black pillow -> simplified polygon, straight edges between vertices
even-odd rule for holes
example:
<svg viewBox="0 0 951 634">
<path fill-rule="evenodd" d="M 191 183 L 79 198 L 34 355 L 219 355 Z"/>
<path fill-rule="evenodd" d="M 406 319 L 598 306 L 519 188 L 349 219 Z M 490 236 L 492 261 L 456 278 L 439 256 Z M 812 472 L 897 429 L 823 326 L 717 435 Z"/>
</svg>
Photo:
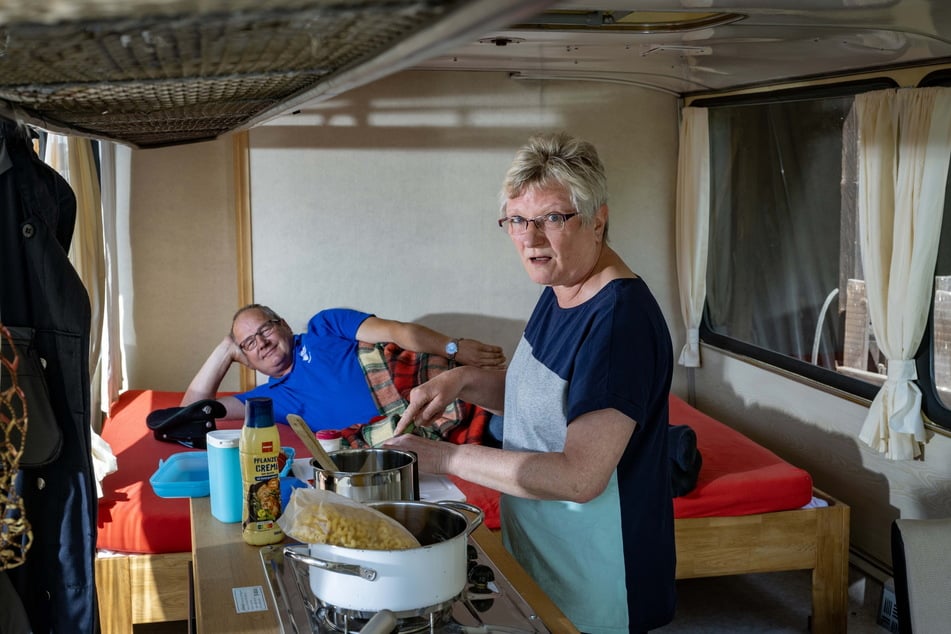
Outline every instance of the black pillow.
<svg viewBox="0 0 951 634">
<path fill-rule="evenodd" d="M 674 497 L 682 496 L 691 492 L 696 486 L 702 465 L 702 456 L 697 445 L 697 440 L 695 431 L 687 425 L 669 425 L 668 446 L 671 474 L 672 491 Z"/>
<path fill-rule="evenodd" d="M 175 407 L 156 410 L 149 414 L 146 421 L 149 428 L 153 430 L 154 437 L 161 441 L 177 443 L 187 447 L 202 449 L 206 448 L 205 433 L 216 429 L 215 419 L 224 417 L 226 413 L 226 407 L 216 400 L 204 399 L 183 407 Z"/>
</svg>

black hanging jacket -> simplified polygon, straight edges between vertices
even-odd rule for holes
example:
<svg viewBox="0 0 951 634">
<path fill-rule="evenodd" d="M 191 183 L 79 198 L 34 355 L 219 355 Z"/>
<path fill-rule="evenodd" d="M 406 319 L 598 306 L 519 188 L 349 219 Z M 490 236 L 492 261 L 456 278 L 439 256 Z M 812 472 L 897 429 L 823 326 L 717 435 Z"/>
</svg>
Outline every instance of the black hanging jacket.
<svg viewBox="0 0 951 634">
<path fill-rule="evenodd" d="M 99 628 L 94 577 L 97 501 L 90 442 L 89 336 L 91 316 L 88 294 L 67 256 L 76 218 L 76 198 L 64 179 L 35 155 L 26 129 L 0 117 L 0 260 L 0 319 L 5 325 L 35 328 L 35 344 L 43 360 L 53 413 L 63 436 L 61 453 L 49 464 L 27 468 L 22 465 L 16 482 L 35 538 L 23 565 L 6 571 L 26 609 L 34 634 L 49 632 L 97 632 Z"/>
</svg>

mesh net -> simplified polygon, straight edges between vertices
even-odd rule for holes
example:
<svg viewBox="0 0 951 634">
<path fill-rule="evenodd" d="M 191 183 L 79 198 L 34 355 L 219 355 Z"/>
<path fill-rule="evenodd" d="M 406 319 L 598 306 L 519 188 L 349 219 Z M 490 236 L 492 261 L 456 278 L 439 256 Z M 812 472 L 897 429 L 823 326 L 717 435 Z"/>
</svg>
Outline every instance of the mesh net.
<svg viewBox="0 0 951 634">
<path fill-rule="evenodd" d="M 38 119 L 90 135 L 123 140 L 143 148 L 214 138 L 315 87 L 318 83 L 370 59 L 466 3 L 462 0 L 236 0 L 237 10 L 223 0 L 167 0 L 161 10 L 138 12 L 101 0 L 91 15 L 58 21 L 22 21 L 0 25 L 0 100 Z"/>
<path fill-rule="evenodd" d="M 9 345 L 2 348 L 13 356 L 8 358 L 7 352 L 0 353 L 0 371 L 9 377 L 9 386 L 0 393 L 0 570 L 10 569 L 23 563 L 33 539 L 21 497 L 16 493 L 15 480 L 25 443 L 28 418 L 27 405 L 17 379 L 19 359 L 9 330 L 0 323 L 0 336 L 4 337 Z"/>
</svg>

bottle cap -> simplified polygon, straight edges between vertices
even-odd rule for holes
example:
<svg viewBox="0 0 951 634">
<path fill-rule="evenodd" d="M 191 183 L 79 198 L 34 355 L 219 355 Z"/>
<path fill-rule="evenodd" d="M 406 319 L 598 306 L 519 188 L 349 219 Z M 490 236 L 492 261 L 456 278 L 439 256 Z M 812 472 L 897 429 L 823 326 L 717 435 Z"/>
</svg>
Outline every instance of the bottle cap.
<svg viewBox="0 0 951 634">
<path fill-rule="evenodd" d="M 245 408 L 245 427 L 260 428 L 274 426 L 273 409 L 272 399 L 265 397 L 254 397 L 246 399 Z"/>
<path fill-rule="evenodd" d="M 315 435 L 317 439 L 322 440 L 332 440 L 341 438 L 343 436 L 339 430 L 334 430 L 326 429 L 324 430 L 318 430 Z"/>
<path fill-rule="evenodd" d="M 227 449 L 239 447 L 241 434 L 241 430 L 237 429 L 223 429 L 221 430 L 213 430 L 206 433 L 206 443 L 208 447 L 214 447 Z"/>
</svg>

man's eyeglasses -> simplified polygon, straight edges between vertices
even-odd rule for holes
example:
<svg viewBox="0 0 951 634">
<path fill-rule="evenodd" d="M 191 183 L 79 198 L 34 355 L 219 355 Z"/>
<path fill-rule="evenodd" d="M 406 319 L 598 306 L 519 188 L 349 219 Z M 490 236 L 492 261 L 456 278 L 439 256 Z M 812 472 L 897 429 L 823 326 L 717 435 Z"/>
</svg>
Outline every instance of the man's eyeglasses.
<svg viewBox="0 0 951 634">
<path fill-rule="evenodd" d="M 563 229 L 566 221 L 580 213 L 576 212 L 568 213 L 553 212 L 530 218 L 525 218 L 521 216 L 512 216 L 499 219 L 498 222 L 499 226 L 507 230 L 509 234 L 521 234 L 526 232 L 530 224 L 534 224 L 536 229 L 542 232 L 553 231 L 559 231 Z"/>
<path fill-rule="evenodd" d="M 258 338 L 267 339 L 273 331 L 276 325 L 280 323 L 281 319 L 270 319 L 260 326 L 255 333 L 249 336 L 239 343 L 239 347 L 246 353 L 254 351 L 257 346 Z"/>
</svg>

